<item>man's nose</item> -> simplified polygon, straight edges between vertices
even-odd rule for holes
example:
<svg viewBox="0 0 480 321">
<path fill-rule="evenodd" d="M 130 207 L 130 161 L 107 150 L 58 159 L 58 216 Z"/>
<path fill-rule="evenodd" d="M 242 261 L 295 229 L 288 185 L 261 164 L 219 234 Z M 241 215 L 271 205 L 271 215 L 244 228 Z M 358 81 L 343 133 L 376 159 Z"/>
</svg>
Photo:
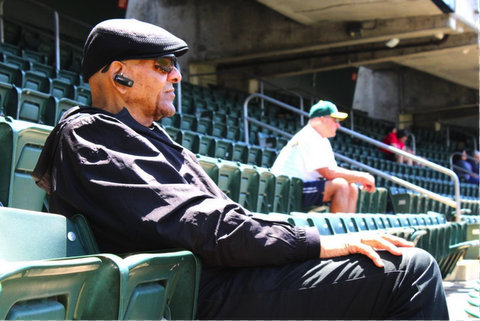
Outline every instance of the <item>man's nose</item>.
<svg viewBox="0 0 480 321">
<path fill-rule="evenodd" d="M 168 72 L 168 76 L 167 79 L 169 82 L 176 83 L 180 82 L 182 78 L 180 71 L 179 71 L 175 66 L 169 74 Z"/>
</svg>

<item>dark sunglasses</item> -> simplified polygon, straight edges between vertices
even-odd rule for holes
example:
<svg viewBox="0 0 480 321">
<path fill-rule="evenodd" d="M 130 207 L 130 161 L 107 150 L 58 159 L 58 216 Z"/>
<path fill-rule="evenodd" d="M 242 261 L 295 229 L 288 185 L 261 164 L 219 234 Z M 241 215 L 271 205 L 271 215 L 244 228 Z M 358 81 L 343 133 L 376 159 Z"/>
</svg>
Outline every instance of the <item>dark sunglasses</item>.
<svg viewBox="0 0 480 321">
<path fill-rule="evenodd" d="M 165 56 L 157 58 L 155 60 L 156 63 L 161 70 L 166 73 L 170 73 L 176 66 L 177 64 L 177 60 L 175 56 L 173 55 L 167 55 L 169 56 Z"/>
<path fill-rule="evenodd" d="M 172 54 L 172 55 L 163 56 L 158 58 L 154 58 L 155 62 L 159 69 L 166 73 L 170 73 L 176 66 L 177 64 L 177 60 L 176 56 Z M 107 72 L 110 66 L 110 63 L 104 67 L 101 71 L 103 73 Z"/>
</svg>

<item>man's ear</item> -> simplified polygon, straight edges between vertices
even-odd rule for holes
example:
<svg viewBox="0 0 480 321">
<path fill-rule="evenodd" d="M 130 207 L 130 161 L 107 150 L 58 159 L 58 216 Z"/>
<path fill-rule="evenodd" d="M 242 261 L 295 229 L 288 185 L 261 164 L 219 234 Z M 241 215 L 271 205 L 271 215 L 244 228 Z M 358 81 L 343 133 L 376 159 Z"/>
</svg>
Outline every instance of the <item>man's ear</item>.
<svg viewBox="0 0 480 321">
<path fill-rule="evenodd" d="M 120 81 L 118 76 L 122 75 L 123 77 L 123 73 L 125 70 L 126 65 L 119 61 L 113 61 L 110 66 L 109 70 L 108 71 L 109 80 L 112 86 L 117 89 L 120 93 L 124 94 L 131 85 L 127 85 L 124 83 Z"/>
</svg>

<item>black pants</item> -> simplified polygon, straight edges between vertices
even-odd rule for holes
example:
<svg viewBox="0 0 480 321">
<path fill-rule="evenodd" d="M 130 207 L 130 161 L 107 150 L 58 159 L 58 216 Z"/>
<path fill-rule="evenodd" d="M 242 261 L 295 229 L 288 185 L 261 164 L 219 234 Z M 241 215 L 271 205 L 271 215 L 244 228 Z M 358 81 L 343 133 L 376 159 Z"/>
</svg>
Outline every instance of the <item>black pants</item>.
<svg viewBox="0 0 480 321">
<path fill-rule="evenodd" d="M 423 250 L 415 248 L 405 248 L 402 256 L 397 256 L 381 251 L 380 254 L 385 263 L 385 268 L 378 268 L 367 257 L 360 255 L 321 260 L 313 260 L 281 266 L 269 267 L 214 269 L 207 269 L 203 272 L 200 287 L 197 318 L 202 319 L 417 319 L 448 319 L 448 313 L 442 281 L 438 265 L 432 256 Z"/>
</svg>

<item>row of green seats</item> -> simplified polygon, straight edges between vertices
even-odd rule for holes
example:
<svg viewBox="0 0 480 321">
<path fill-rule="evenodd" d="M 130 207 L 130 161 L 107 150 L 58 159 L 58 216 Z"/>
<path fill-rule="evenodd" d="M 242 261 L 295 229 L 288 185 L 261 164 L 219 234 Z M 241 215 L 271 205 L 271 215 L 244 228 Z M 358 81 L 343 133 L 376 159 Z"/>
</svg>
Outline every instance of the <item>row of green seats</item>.
<svg viewBox="0 0 480 321">
<path fill-rule="evenodd" d="M 166 251 L 155 253 L 141 253 L 123 256 L 99 252 L 94 238 L 84 217 L 80 215 L 68 219 L 60 215 L 37 212 L 5 207 L 0 207 L 0 259 L 2 263 L 0 270 L 0 318 L 9 320 L 46 319 L 60 320 L 89 319 L 123 320 L 128 319 L 195 319 L 199 277 L 201 268 L 198 260 L 191 252 L 182 250 Z"/>
<path fill-rule="evenodd" d="M 58 71 L 54 78 L 46 75 L 40 71 L 34 70 L 24 70 L 20 69 L 16 66 L 6 63 L 0 62 L 0 82 L 9 84 L 21 88 L 25 88 L 51 95 L 58 98 L 67 98 L 80 101 L 89 102 L 90 100 L 90 93 L 88 84 L 77 85 L 74 79 L 76 76 L 68 73 L 68 71 Z"/>
<path fill-rule="evenodd" d="M 277 156 L 277 151 L 271 148 L 254 145 L 248 145 L 243 142 L 236 141 L 227 138 L 215 137 L 203 134 L 186 129 L 181 129 L 174 127 L 166 126 L 165 129 L 169 135 L 174 141 L 196 154 L 232 161 L 264 167 L 271 167 Z"/>
<path fill-rule="evenodd" d="M 15 119 L 53 126 L 57 123 L 64 112 L 69 108 L 76 105 L 89 104 L 90 96 L 89 92 L 85 97 L 75 100 L 64 98 L 59 98 L 52 95 L 27 88 L 21 88 L 5 83 L 0 83 L 0 115 L 10 116 Z"/>
<path fill-rule="evenodd" d="M 364 232 L 377 232 L 381 231 L 402 237 L 415 243 L 417 247 L 425 249 L 438 261 L 443 278 L 447 277 L 454 269 L 456 265 L 465 255 L 468 249 L 475 247 L 478 252 L 479 240 L 467 240 L 467 229 L 472 226 L 478 230 L 479 223 L 459 222 L 447 222 L 444 215 L 432 212 L 425 214 L 379 214 L 319 213 L 291 212 L 290 214 L 278 213 L 270 213 L 268 216 L 284 220 L 296 226 L 307 226 L 316 227 L 321 235 L 329 235 Z M 479 222 L 480 217 L 476 216 Z"/>
<path fill-rule="evenodd" d="M 279 212 L 284 213 L 302 210 L 302 196 L 303 183 L 300 179 L 283 175 L 276 176 L 266 168 L 241 163 L 202 155 L 197 155 L 199 162 L 203 168 L 210 177 L 228 197 L 251 211 L 261 213 Z"/>
<path fill-rule="evenodd" d="M 445 214 L 448 216 L 453 214 L 454 210 L 453 208 L 441 202 L 420 194 L 409 191 L 409 190 L 390 187 L 389 189 L 389 193 L 393 208 L 394 213 L 425 213 L 429 211 L 438 212 Z M 471 214 L 476 215 L 480 214 L 479 208 L 480 204 L 477 200 L 463 199 L 461 203 L 462 210 L 466 210 L 467 214 Z"/>
<path fill-rule="evenodd" d="M 359 194 L 357 202 L 357 213 L 387 213 L 387 206 L 388 190 L 383 187 L 377 187 L 375 192 L 372 193 L 359 189 Z"/>
</svg>

